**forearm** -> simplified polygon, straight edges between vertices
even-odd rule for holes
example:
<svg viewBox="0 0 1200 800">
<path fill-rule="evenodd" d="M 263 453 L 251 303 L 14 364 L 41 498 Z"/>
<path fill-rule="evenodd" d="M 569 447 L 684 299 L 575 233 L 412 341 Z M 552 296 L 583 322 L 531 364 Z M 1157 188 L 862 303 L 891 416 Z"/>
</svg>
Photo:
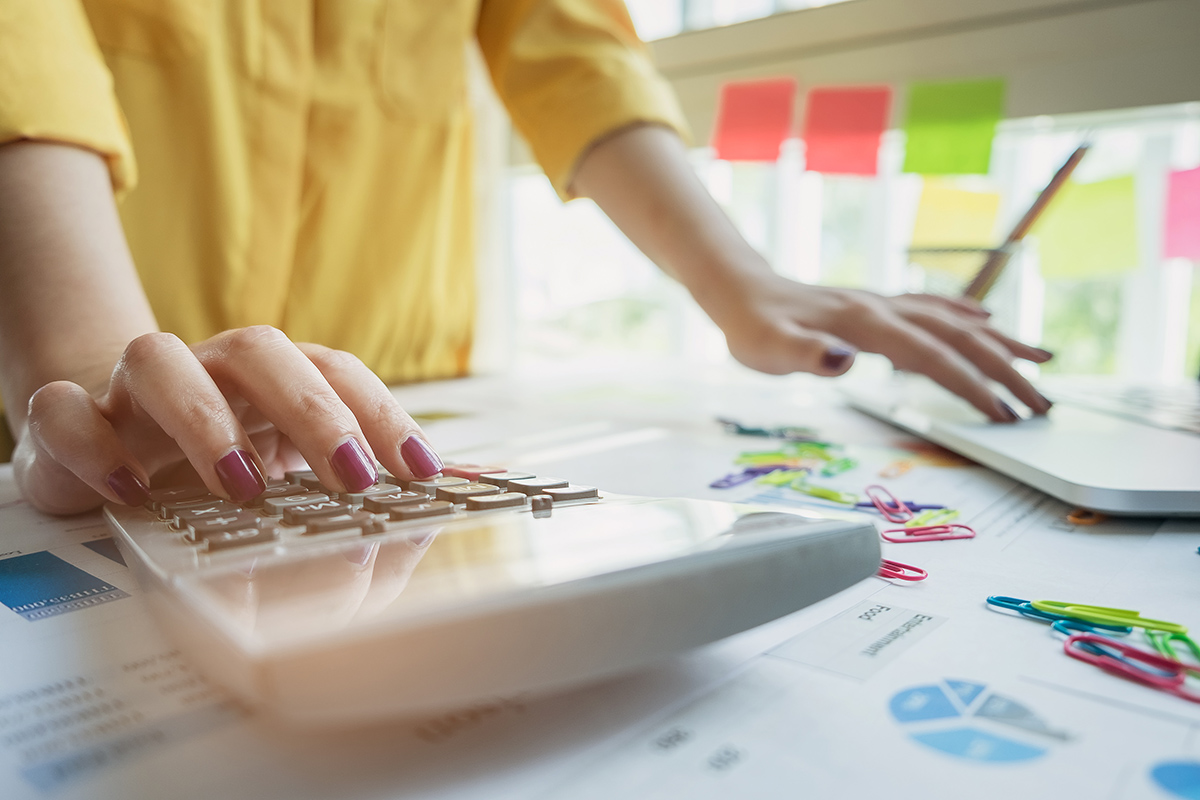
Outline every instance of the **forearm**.
<svg viewBox="0 0 1200 800">
<path fill-rule="evenodd" d="M 769 265 L 744 239 L 698 179 L 687 158 L 685 147 L 674 132 L 657 126 L 642 125 L 624 129 L 597 143 L 581 159 L 570 189 L 576 196 L 592 198 L 635 245 L 662 269 L 687 287 L 701 307 L 720 325 L 731 296 L 746 277 L 771 272 Z"/>
<path fill-rule="evenodd" d="M 0 391 L 14 434 L 20 437 L 30 395 L 51 380 L 68 379 L 94 392 L 102 389 L 126 345 L 137 336 L 158 329 L 129 254 L 113 198 L 107 169 L 100 155 L 74 147 L 38 142 L 20 142 L 0 146 L 0 313 Z"/>
</svg>

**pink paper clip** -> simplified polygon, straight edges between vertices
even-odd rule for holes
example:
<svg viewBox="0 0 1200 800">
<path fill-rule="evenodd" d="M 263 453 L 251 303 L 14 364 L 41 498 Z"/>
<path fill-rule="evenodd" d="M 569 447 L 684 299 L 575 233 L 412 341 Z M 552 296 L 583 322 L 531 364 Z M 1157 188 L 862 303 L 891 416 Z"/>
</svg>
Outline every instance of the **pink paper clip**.
<svg viewBox="0 0 1200 800">
<path fill-rule="evenodd" d="M 866 496 L 887 521 L 900 524 L 909 521 L 915 516 L 913 511 L 887 489 L 880 485 L 869 485 L 864 491 Z"/>
<path fill-rule="evenodd" d="M 924 580 L 929 576 L 926 571 L 917 567 L 886 559 L 882 559 L 877 575 L 885 579 L 909 581 L 915 582 Z"/>
<path fill-rule="evenodd" d="M 886 541 L 894 543 L 907 543 L 975 538 L 976 532 L 968 526 L 955 523 L 948 524 L 890 529 L 881 532 L 881 537 Z M 900 534 L 900 536 L 891 536 L 887 534 Z"/>
<path fill-rule="evenodd" d="M 1064 643 L 1064 650 L 1069 656 L 1091 664 L 1107 671 L 1194 702 L 1200 702 L 1200 697 L 1185 686 L 1187 668 L 1182 664 L 1152 652 L 1142 650 L 1125 642 L 1096 634 L 1083 633 L 1070 636 Z"/>
</svg>

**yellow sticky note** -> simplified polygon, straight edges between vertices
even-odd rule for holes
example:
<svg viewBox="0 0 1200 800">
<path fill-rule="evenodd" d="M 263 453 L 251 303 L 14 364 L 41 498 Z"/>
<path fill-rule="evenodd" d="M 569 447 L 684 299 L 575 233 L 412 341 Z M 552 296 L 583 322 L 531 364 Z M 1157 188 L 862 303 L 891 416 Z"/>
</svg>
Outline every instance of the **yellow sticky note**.
<svg viewBox="0 0 1200 800">
<path fill-rule="evenodd" d="M 922 189 L 911 244 L 913 248 L 993 247 L 997 242 L 995 228 L 1000 202 L 1000 194 L 992 192 L 967 191 L 941 181 L 927 179 Z M 910 260 L 928 268 L 968 278 L 978 270 L 987 255 L 983 253 L 942 254 L 938 253 L 913 253 Z"/>
<path fill-rule="evenodd" d="M 1054 199 L 1032 232 L 1037 236 L 1042 275 L 1048 278 L 1081 279 L 1109 276 L 1130 271 L 1136 267 L 1139 260 L 1134 177 L 1126 176 L 1092 183 L 1068 182 Z"/>
</svg>

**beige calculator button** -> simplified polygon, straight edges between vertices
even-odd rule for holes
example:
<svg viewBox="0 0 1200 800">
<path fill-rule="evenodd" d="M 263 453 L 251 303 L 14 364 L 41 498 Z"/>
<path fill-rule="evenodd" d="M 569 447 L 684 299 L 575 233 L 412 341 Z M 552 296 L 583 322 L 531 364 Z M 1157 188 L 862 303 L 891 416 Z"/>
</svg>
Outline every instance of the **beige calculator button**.
<svg viewBox="0 0 1200 800">
<path fill-rule="evenodd" d="M 319 492 L 305 491 L 292 495 L 270 497 L 264 500 L 262 506 L 263 513 L 273 516 L 279 516 L 284 508 L 292 505 L 325 501 L 331 498 L 327 495 Z"/>
<path fill-rule="evenodd" d="M 391 492 L 371 495 L 364 498 L 362 504 L 364 510 L 375 513 L 387 513 L 393 508 L 408 505 L 426 503 L 429 499 L 428 495 L 418 492 L 412 492 L 401 490 Z"/>
<path fill-rule="evenodd" d="M 356 505 L 361 505 L 367 497 L 378 494 L 384 494 L 392 492 L 403 491 L 400 485 L 389 483 L 378 483 L 360 492 L 341 492 L 336 495 L 338 500 Z"/>
<path fill-rule="evenodd" d="M 443 476 L 421 480 L 413 480 L 406 482 L 405 488 L 410 491 L 415 492 L 423 492 L 428 495 L 433 496 L 438 488 L 449 486 L 466 484 L 470 482 L 463 478 Z"/>
<path fill-rule="evenodd" d="M 497 494 L 501 491 L 499 487 L 484 483 L 466 483 L 464 484 L 438 487 L 435 495 L 437 499 L 454 503 L 463 503 L 469 497 L 475 496 Z"/>
<path fill-rule="evenodd" d="M 264 543 L 274 541 L 277 537 L 276 530 L 272 527 L 259 528 L 255 527 L 242 528 L 213 533 L 205 535 L 202 540 L 209 553 L 227 549 Z"/>
<path fill-rule="evenodd" d="M 390 520 L 402 521 L 449 514 L 453 512 L 453 503 L 435 500 L 424 504 L 401 506 L 390 510 Z"/>
<path fill-rule="evenodd" d="M 541 494 L 548 488 L 564 488 L 568 486 L 568 481 L 549 477 L 537 477 L 533 478 L 507 481 L 507 490 L 519 492 L 529 495 L 536 495 Z"/>
<path fill-rule="evenodd" d="M 536 518 L 546 518 L 551 516 L 553 504 L 553 500 L 546 494 L 532 496 L 530 500 L 532 516 Z"/>
<path fill-rule="evenodd" d="M 239 511 L 210 518 L 194 520 L 188 524 L 185 539 L 192 542 L 200 542 L 211 536 L 235 530 L 255 527 L 260 527 L 260 517 L 254 512 Z"/>
<path fill-rule="evenodd" d="M 524 472 L 507 471 L 501 472 L 480 474 L 478 478 L 478 482 L 490 483 L 505 489 L 507 489 L 508 481 L 520 479 L 528 479 L 536 477 L 533 473 Z"/>
<path fill-rule="evenodd" d="M 310 535 L 355 529 L 359 529 L 364 534 L 377 532 L 383 529 L 383 522 L 370 513 L 359 511 L 349 511 L 344 513 L 313 518 L 307 521 L 305 535 Z"/>
<path fill-rule="evenodd" d="M 283 522 L 288 525 L 302 525 L 315 518 L 349 513 L 353 510 L 349 504 L 332 500 L 322 500 L 310 503 L 300 503 L 282 508 Z"/>
<path fill-rule="evenodd" d="M 565 487 L 551 488 L 547 488 L 543 490 L 545 494 L 551 497 L 555 502 L 598 498 L 598 490 L 594 487 L 590 487 L 571 484 Z"/>
<path fill-rule="evenodd" d="M 466 510 L 485 510 L 525 506 L 528 498 L 525 494 L 514 492 L 475 496 L 466 498 Z"/>
</svg>

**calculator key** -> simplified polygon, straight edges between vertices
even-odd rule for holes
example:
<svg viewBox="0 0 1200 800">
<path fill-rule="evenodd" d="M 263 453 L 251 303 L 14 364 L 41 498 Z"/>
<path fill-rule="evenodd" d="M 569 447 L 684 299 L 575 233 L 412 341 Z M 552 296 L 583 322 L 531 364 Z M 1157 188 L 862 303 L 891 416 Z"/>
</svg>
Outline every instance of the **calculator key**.
<svg viewBox="0 0 1200 800">
<path fill-rule="evenodd" d="M 551 516 L 553 504 L 553 499 L 546 494 L 532 496 L 530 500 L 532 515 L 536 518 L 545 518 Z"/>
<path fill-rule="evenodd" d="M 362 506 L 364 510 L 375 513 L 387 513 L 393 508 L 409 505 L 425 503 L 429 501 L 429 496 L 423 493 L 400 490 L 382 494 L 371 495 L 363 499 Z"/>
<path fill-rule="evenodd" d="M 456 503 L 463 503 L 468 497 L 501 493 L 500 488 L 492 484 L 467 482 L 463 484 L 438 487 L 436 491 L 436 499 Z"/>
<path fill-rule="evenodd" d="M 273 486 L 269 486 L 259 495 L 246 502 L 246 505 L 250 507 L 261 508 L 267 499 L 275 497 L 305 494 L 310 491 L 297 483 L 291 483 L 289 482 Z"/>
<path fill-rule="evenodd" d="M 366 497 L 377 494 L 384 494 L 399 491 L 403 491 L 400 485 L 388 483 L 378 483 L 360 492 L 345 492 L 337 493 L 336 498 L 344 502 L 356 505 L 361 505 Z"/>
<path fill-rule="evenodd" d="M 309 476 L 301 476 L 298 482 L 306 489 L 332 495 L 335 492 L 322 484 L 317 476 L 314 474 Z"/>
<path fill-rule="evenodd" d="M 289 506 L 282 509 L 283 522 L 288 525 L 302 525 L 315 518 L 340 514 L 349 513 L 353 510 L 349 504 L 332 500 L 326 500 L 310 503 L 302 503 Z"/>
<path fill-rule="evenodd" d="M 303 470 L 289 470 L 284 473 L 285 478 L 289 483 L 300 484 L 302 478 L 316 478 L 316 473 L 309 469 L 305 469 Z"/>
<path fill-rule="evenodd" d="M 191 487 L 180 487 L 150 490 L 147 505 L 151 510 L 157 512 L 163 503 L 193 500 L 212 496 L 205 486 L 193 486 Z"/>
<path fill-rule="evenodd" d="M 541 494 L 548 488 L 564 488 L 568 486 L 568 481 L 549 477 L 532 477 L 534 478 L 511 480 L 507 482 L 507 490 L 521 492 L 528 495 L 536 495 Z"/>
<path fill-rule="evenodd" d="M 402 506 L 391 509 L 389 515 L 391 520 L 400 521 L 451 514 L 453 510 L 453 503 L 435 500 L 424 504 Z"/>
<path fill-rule="evenodd" d="M 271 497 L 264 500 L 262 507 L 263 513 L 273 516 L 280 516 L 284 508 L 292 505 L 325 501 L 331 499 L 328 495 L 318 492 L 307 491 L 297 494 L 278 497 Z"/>
<path fill-rule="evenodd" d="M 177 529 L 184 528 L 193 521 L 241 512 L 241 507 L 222 500 L 216 500 L 212 502 L 202 503 L 196 505 L 179 508 L 173 511 L 171 523 Z"/>
<path fill-rule="evenodd" d="M 478 477 L 479 482 L 490 483 L 507 490 L 509 480 L 528 479 L 536 477 L 534 474 L 526 472 L 505 471 L 505 472 L 482 474 Z"/>
<path fill-rule="evenodd" d="M 524 506 L 528 500 L 527 496 L 521 493 L 513 492 L 467 497 L 465 502 L 467 510 L 485 510 L 518 507 Z"/>
<path fill-rule="evenodd" d="M 595 487 L 590 487 L 571 484 L 565 487 L 547 488 L 543 490 L 546 495 L 552 498 L 556 502 L 598 498 L 599 494 Z"/>
<path fill-rule="evenodd" d="M 408 481 L 405 488 L 410 491 L 417 492 L 423 492 L 428 495 L 432 496 L 438 488 L 447 486 L 458 485 L 462 485 L 468 483 L 467 479 L 456 477 L 438 477 L 429 479 Z"/>
<path fill-rule="evenodd" d="M 233 530 L 260 526 L 261 517 L 252 512 L 240 511 L 236 513 L 226 514 L 212 518 L 207 518 L 193 521 L 188 524 L 185 539 L 192 542 L 202 541 L 207 535 Z"/>
<path fill-rule="evenodd" d="M 444 466 L 442 471 L 443 475 L 463 478 L 469 481 L 479 481 L 481 475 L 492 473 L 498 473 L 506 471 L 503 467 L 491 467 L 472 464 L 449 464 Z"/>
<path fill-rule="evenodd" d="M 265 484 L 267 488 L 290 485 L 290 481 L 284 478 L 275 478 L 267 477 L 265 480 Z"/>
<path fill-rule="evenodd" d="M 265 543 L 277 540 L 277 531 L 272 527 L 259 528 L 255 527 L 245 527 L 213 533 L 204 537 L 202 543 L 209 553 L 228 549 Z"/>
<path fill-rule="evenodd" d="M 177 500 L 165 501 L 159 504 L 158 513 L 159 518 L 168 521 L 172 520 L 176 512 L 182 509 L 198 507 L 206 504 L 224 502 L 220 497 L 206 493 L 200 496 Z"/>
<path fill-rule="evenodd" d="M 350 511 L 346 513 L 312 518 L 307 521 L 305 535 L 311 535 L 357 529 L 364 534 L 379 532 L 384 529 L 384 523 L 373 515 L 362 511 Z"/>
</svg>

